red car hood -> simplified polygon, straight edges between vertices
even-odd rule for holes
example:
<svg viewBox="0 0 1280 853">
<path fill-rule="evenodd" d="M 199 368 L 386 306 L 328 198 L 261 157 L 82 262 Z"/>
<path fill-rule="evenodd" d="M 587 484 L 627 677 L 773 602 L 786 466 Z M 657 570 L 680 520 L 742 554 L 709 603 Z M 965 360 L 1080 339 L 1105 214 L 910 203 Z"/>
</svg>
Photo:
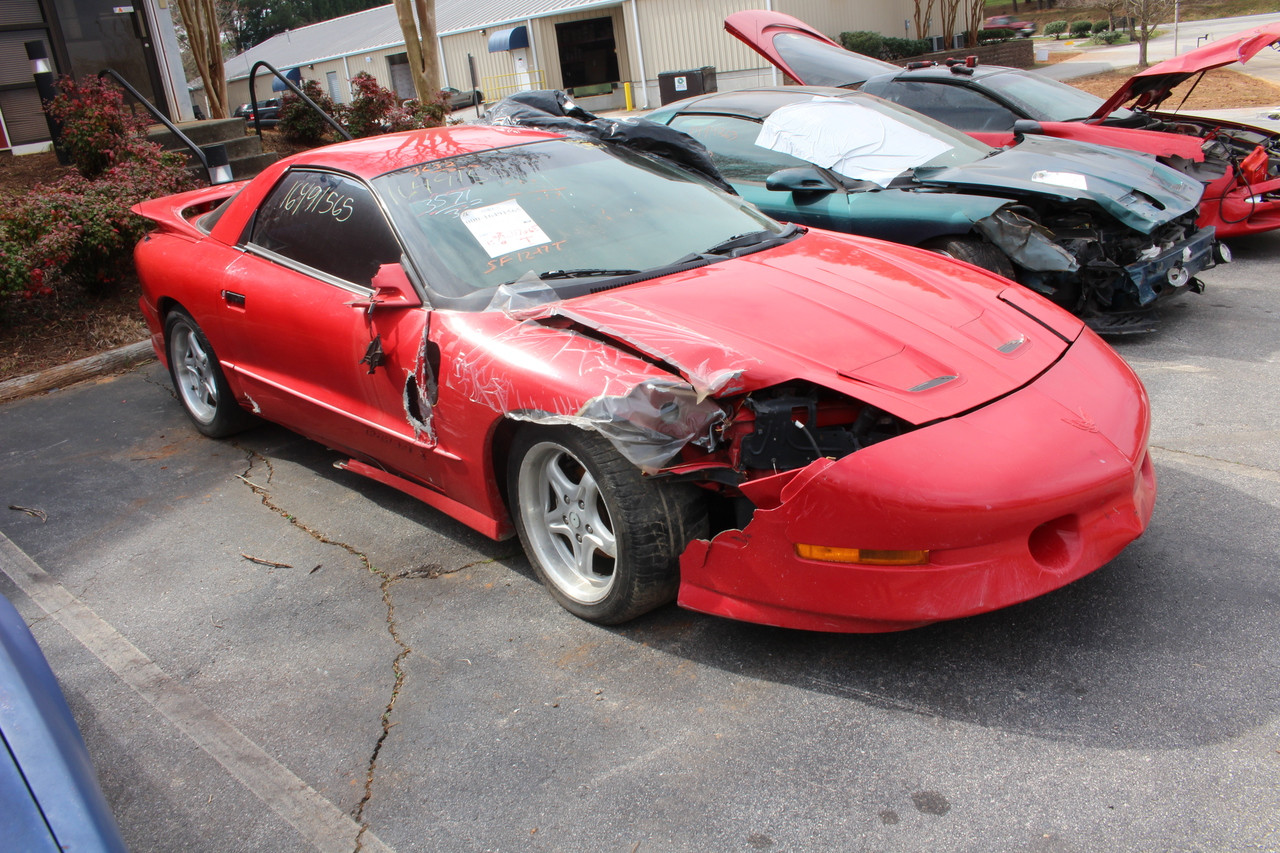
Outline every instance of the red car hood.
<svg viewBox="0 0 1280 853">
<path fill-rule="evenodd" d="M 836 390 L 918 424 L 968 411 L 1027 384 L 1055 362 L 1081 329 L 1081 322 L 1001 278 L 920 251 L 864 239 L 813 232 L 785 246 L 645 283 L 561 302 L 550 311 L 675 367 L 701 391 L 725 395 L 801 380 Z"/>
<path fill-rule="evenodd" d="M 1157 64 L 1133 76 L 1096 111 L 1091 118 L 1104 118 L 1133 99 L 1137 99 L 1137 107 L 1153 107 L 1166 98 L 1171 90 L 1195 74 L 1237 62 L 1246 62 L 1264 48 L 1280 40 L 1280 22 L 1256 27 L 1210 43 L 1184 54 Z"/>
</svg>

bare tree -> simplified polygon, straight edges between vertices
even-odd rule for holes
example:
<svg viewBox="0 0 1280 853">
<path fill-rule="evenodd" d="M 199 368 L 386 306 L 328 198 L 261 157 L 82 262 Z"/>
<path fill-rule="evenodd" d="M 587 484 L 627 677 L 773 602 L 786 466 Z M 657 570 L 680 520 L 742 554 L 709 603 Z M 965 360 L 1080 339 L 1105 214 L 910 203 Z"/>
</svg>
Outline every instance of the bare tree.
<svg viewBox="0 0 1280 853">
<path fill-rule="evenodd" d="M 950 49 L 956 29 L 956 22 L 961 5 L 964 0 L 938 0 L 944 48 Z"/>
<path fill-rule="evenodd" d="M 979 42 L 979 33 L 984 20 L 984 11 L 985 5 L 984 0 L 964 0 L 964 10 L 967 15 L 966 27 L 968 34 L 968 47 L 977 47 Z"/>
<path fill-rule="evenodd" d="M 405 39 L 407 57 L 418 99 L 425 104 L 435 99 L 439 90 L 441 75 L 440 59 L 437 47 L 437 32 L 434 0 L 394 0 L 399 24 Z"/>
<path fill-rule="evenodd" d="M 1126 9 L 1130 18 L 1130 31 L 1139 43 L 1139 54 L 1138 65 L 1140 69 L 1148 68 L 1148 43 L 1158 24 L 1171 16 L 1174 8 L 1174 0 L 1126 0 Z"/>
<path fill-rule="evenodd" d="M 214 0 L 176 0 L 189 41 L 191 51 L 198 72 L 204 83 L 205 96 L 209 107 L 209 118 L 228 118 L 228 96 L 222 50 L 221 34 Z"/>
<path fill-rule="evenodd" d="M 922 0 L 914 0 L 914 19 L 916 38 L 921 39 L 926 38 L 929 34 L 927 31 L 930 25 L 935 0 L 926 0 L 922 6 Z"/>
</svg>

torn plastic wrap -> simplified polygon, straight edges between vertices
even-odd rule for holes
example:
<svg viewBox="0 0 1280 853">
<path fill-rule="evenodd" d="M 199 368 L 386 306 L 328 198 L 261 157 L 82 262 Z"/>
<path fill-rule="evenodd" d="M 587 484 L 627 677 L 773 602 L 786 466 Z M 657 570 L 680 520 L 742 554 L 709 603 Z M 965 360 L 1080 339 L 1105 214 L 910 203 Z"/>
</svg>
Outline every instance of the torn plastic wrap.
<svg viewBox="0 0 1280 853">
<path fill-rule="evenodd" d="M 856 180 L 869 180 L 885 188 L 900 174 L 928 162 L 952 148 L 948 143 L 863 105 L 833 98 L 816 98 L 812 100 L 784 106 L 774 111 L 765 121 L 755 144 L 766 149 L 790 155 Z"/>
<path fill-rule="evenodd" d="M 690 385 L 677 381 L 650 379 L 638 384 L 625 395 L 595 397 L 573 415 L 560 415 L 544 412 L 508 412 L 512 418 L 544 424 L 567 424 L 596 431 L 608 439 L 619 453 L 646 473 L 656 472 L 669 463 L 689 443 L 711 444 L 711 427 L 725 419 L 725 411 L 712 400 L 700 398 Z"/>
<path fill-rule="evenodd" d="M 453 355 L 448 385 L 468 399 L 514 419 L 549 425 L 566 424 L 596 431 L 609 440 L 624 457 L 648 473 L 662 468 L 689 443 L 709 445 L 711 428 L 726 417 L 720 405 L 708 397 L 705 383 L 697 386 L 659 366 L 589 335 L 544 324 L 548 317 L 530 319 L 480 339 L 483 330 L 476 328 L 460 340 L 459 351 Z M 597 393 L 584 404 L 571 390 L 587 377 Z M 721 387 L 740 374 L 739 369 L 715 371 Z M 589 318 L 576 321 L 592 327 Z"/>
<path fill-rule="evenodd" d="M 999 248 L 1017 264 L 1025 269 L 1038 272 L 1075 272 L 1080 268 L 1077 259 L 1056 242 L 1048 229 L 1006 208 L 975 222 L 975 228 L 992 243 Z"/>
<path fill-rule="evenodd" d="M 705 147 L 687 134 L 664 125 L 639 118 L 629 118 L 621 121 L 599 117 L 579 107 L 565 92 L 558 90 L 535 90 L 516 93 L 501 100 L 485 113 L 484 120 L 487 124 L 529 127 L 568 134 L 577 134 L 663 158 L 706 179 L 727 192 L 734 193 L 712 161 Z"/>
</svg>

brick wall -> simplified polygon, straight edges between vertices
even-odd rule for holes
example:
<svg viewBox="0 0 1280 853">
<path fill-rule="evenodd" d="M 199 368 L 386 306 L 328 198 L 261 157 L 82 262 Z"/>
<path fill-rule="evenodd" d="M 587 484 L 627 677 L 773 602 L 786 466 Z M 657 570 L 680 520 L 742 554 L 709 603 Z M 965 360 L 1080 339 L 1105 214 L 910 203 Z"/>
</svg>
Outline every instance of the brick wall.
<svg viewBox="0 0 1280 853">
<path fill-rule="evenodd" d="M 942 63 L 945 59 L 953 57 L 961 59 L 970 55 L 977 55 L 979 64 L 988 65 L 999 65 L 1020 68 L 1031 68 L 1034 64 L 1033 39 L 1015 39 L 995 44 L 979 46 L 975 48 L 959 48 L 954 50 L 929 53 L 907 59 L 894 61 L 901 66 L 913 61 L 932 60 Z"/>
</svg>

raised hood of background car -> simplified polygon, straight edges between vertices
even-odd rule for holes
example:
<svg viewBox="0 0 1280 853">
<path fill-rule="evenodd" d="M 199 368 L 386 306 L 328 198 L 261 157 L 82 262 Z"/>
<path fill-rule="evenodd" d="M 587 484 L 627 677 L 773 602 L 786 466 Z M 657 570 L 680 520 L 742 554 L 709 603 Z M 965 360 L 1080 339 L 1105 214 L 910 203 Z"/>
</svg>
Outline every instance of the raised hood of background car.
<svg viewBox="0 0 1280 853">
<path fill-rule="evenodd" d="M 1137 106 L 1146 107 L 1159 104 L 1173 88 L 1198 73 L 1238 62 L 1246 62 L 1264 48 L 1280 40 L 1280 22 L 1259 26 L 1213 42 L 1150 67 L 1132 77 L 1104 102 L 1091 118 L 1099 119 L 1104 118 L 1133 99 L 1139 99 Z"/>
<path fill-rule="evenodd" d="M 749 10 L 730 14 L 723 20 L 726 31 L 750 47 L 791 78 L 804 85 L 819 85 L 852 88 L 863 83 L 872 76 L 900 70 L 899 66 L 861 54 L 849 51 L 803 21 L 786 14 L 761 10 Z M 816 44 L 814 49 L 823 53 L 822 69 L 799 69 L 779 52 L 774 40 L 779 34 L 791 34 L 812 39 Z M 828 52 L 818 45 L 834 48 Z"/>
<path fill-rule="evenodd" d="M 968 411 L 1027 384 L 1058 359 L 1081 324 L 1047 303 L 1024 300 L 1031 313 L 1011 307 L 1000 296 L 1017 285 L 925 252 L 854 237 L 812 232 L 780 247 L 686 272 L 559 303 L 552 312 L 679 368 L 696 386 L 716 388 L 721 396 L 802 379 L 846 394 L 918 424 Z M 1029 314 L 1048 314 L 1046 321 L 1067 334 L 1056 334 Z"/>
<path fill-rule="evenodd" d="M 1071 200 L 1094 201 L 1125 224 L 1144 233 L 1193 209 L 1203 193 L 1203 185 L 1150 158 L 1121 150 L 1038 136 L 1027 136 L 1018 144 L 972 164 L 938 169 L 917 169 L 915 178 L 922 183 L 990 192 L 1002 188 L 1022 194 L 1052 195 Z"/>
</svg>

